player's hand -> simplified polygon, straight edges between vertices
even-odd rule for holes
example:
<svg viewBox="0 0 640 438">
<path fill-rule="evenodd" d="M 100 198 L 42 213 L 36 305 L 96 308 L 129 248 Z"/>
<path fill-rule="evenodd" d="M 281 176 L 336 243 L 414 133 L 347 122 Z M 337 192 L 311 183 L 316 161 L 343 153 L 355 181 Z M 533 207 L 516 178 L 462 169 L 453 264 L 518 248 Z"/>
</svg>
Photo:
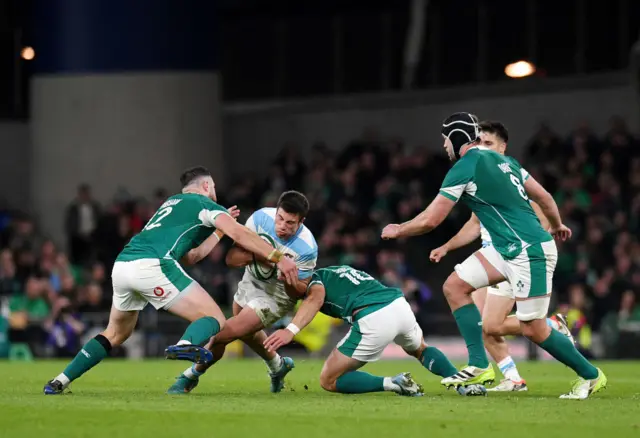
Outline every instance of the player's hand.
<svg viewBox="0 0 640 438">
<path fill-rule="evenodd" d="M 233 219 L 237 219 L 239 217 L 240 213 L 240 212 L 239 208 L 235 205 L 227 209 L 228 213 L 230 214 Z"/>
<path fill-rule="evenodd" d="M 439 263 L 439 261 L 447 255 L 448 251 L 444 245 L 440 247 L 433 250 L 432 251 L 430 255 L 430 261 L 434 263 Z"/>
<path fill-rule="evenodd" d="M 381 236 L 383 240 L 395 239 L 398 237 L 400 225 L 398 224 L 390 224 L 386 226 L 385 226 L 382 232 Z"/>
<path fill-rule="evenodd" d="M 553 226 L 549 231 L 557 240 L 564 241 L 571 238 L 572 234 L 572 230 L 563 224 L 559 225 L 561 226 L 554 228 Z"/>
<path fill-rule="evenodd" d="M 286 283 L 291 285 L 295 285 L 298 279 L 298 270 L 295 262 L 291 259 L 285 256 L 278 262 L 277 266 Z"/>
<path fill-rule="evenodd" d="M 281 347 L 288 344 L 293 340 L 294 336 L 292 332 L 287 329 L 280 329 L 275 332 L 268 337 L 264 342 L 264 347 L 270 352 L 275 352 Z"/>
</svg>

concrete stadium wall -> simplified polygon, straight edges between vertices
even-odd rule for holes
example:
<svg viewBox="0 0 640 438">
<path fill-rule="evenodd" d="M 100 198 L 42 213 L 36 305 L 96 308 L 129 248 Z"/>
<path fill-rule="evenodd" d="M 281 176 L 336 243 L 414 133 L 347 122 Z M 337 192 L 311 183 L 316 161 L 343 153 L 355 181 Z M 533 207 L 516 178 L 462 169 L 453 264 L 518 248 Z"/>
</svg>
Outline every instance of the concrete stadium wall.
<svg viewBox="0 0 640 438">
<path fill-rule="evenodd" d="M 373 127 L 384 135 L 404 138 L 408 147 L 425 146 L 434 149 L 441 147 L 440 123 L 450 113 L 458 111 L 472 111 L 481 118 L 502 120 L 510 130 L 510 153 L 517 157 L 521 156 L 525 144 L 531 137 L 542 121 L 548 121 L 553 128 L 564 135 L 582 121 L 590 123 L 599 133 L 606 131 L 610 117 L 616 115 L 623 116 L 637 133 L 640 123 L 637 99 L 626 73 L 581 78 L 553 79 L 513 82 L 488 86 L 461 87 L 456 89 L 382 95 L 331 98 L 291 102 L 246 103 L 226 105 L 224 115 L 224 138 L 227 163 L 232 164 L 231 170 L 235 175 L 258 170 L 268 163 L 286 142 L 298 144 L 304 154 L 316 141 L 323 140 L 332 148 L 338 149 L 361 134 L 366 127 Z"/>
<path fill-rule="evenodd" d="M 31 181 L 30 162 L 30 155 L 29 126 L 27 122 L 6 121 L 8 122 L 0 122 L 0 208 L 8 208 L 28 210 L 30 206 L 30 185 Z"/>
</svg>

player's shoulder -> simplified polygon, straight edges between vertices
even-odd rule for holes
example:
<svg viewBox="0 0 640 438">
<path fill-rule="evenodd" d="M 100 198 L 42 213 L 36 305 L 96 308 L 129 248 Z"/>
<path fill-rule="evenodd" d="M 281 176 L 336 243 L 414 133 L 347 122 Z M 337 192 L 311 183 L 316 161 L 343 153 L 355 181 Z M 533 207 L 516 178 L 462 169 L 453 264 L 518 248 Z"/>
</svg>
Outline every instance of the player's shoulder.
<svg viewBox="0 0 640 438">
<path fill-rule="evenodd" d="M 515 158 L 511 156 L 507 156 L 505 155 L 504 157 L 507 162 L 511 165 L 514 166 L 519 169 L 523 167 L 522 166 L 520 162 Z"/>
<path fill-rule="evenodd" d="M 255 223 L 263 225 L 267 224 L 273 224 L 275 220 L 276 209 L 269 207 L 265 207 L 255 211 L 252 216 Z"/>
<path fill-rule="evenodd" d="M 181 203 L 184 205 L 193 205 L 212 210 L 215 209 L 224 210 L 224 208 L 214 201 L 206 196 L 200 194 L 192 193 L 179 193 L 168 198 L 165 204 L 171 204 L 175 205 Z"/>
<path fill-rule="evenodd" d="M 492 152 L 486 148 L 479 147 L 475 147 L 471 149 L 459 159 L 456 162 L 452 168 L 468 168 L 475 167 L 478 162 L 486 158 L 486 152 Z"/>
<path fill-rule="evenodd" d="M 301 227 L 290 246 L 291 249 L 297 253 L 300 258 L 305 259 L 316 259 L 318 254 L 318 246 L 315 238 L 313 234 L 306 225 L 302 224 Z"/>
<path fill-rule="evenodd" d="M 345 268 L 342 266 L 327 266 L 325 267 L 319 268 L 314 271 L 313 277 L 318 280 L 321 281 L 325 280 L 326 281 L 329 276 L 334 275 L 342 268 Z"/>
</svg>

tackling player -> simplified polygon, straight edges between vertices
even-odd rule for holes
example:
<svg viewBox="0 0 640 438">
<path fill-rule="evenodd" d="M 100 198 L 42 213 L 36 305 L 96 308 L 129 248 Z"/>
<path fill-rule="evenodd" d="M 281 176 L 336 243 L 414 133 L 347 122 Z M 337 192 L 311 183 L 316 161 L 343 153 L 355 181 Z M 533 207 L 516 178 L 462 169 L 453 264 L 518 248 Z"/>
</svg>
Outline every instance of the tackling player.
<svg viewBox="0 0 640 438">
<path fill-rule="evenodd" d="M 200 376 L 211 366 L 223 357 L 226 344 L 240 338 L 266 362 L 271 380 L 271 392 L 280 392 L 284 386 L 284 377 L 294 366 L 293 360 L 265 350 L 263 343 L 266 337 L 263 329 L 272 325 L 294 309 L 297 299 L 291 297 L 286 293 L 284 283 L 278 279 L 275 269 L 267 277 L 253 268 L 254 255 L 238 245 L 231 248 L 226 259 L 227 265 L 231 267 L 247 267 L 234 297 L 233 310 L 233 317 L 228 320 L 224 328 L 207 346 L 213 353 L 213 359 L 206 364 L 197 364 L 185 370 L 168 390 L 168 394 L 181 394 L 188 393 L 196 387 Z M 253 231 L 270 236 L 280 252 L 293 260 L 298 268 L 298 277 L 305 285 L 309 282 L 316 264 L 318 249 L 313 233 L 303 224 L 309 210 L 309 202 L 303 194 L 295 191 L 288 191 L 281 195 L 275 208 L 264 208 L 257 211 L 247 220 L 246 226 Z M 256 261 L 265 265 L 270 263 L 263 258 L 255 257 Z"/>
<path fill-rule="evenodd" d="M 517 335 L 522 334 L 519 322 L 515 317 L 507 317 L 514 305 L 513 295 L 509 283 L 505 281 L 494 286 L 479 289 L 472 293 L 472 299 L 479 309 L 482 315 L 483 339 L 487 350 L 496 362 L 505 379 L 498 385 L 487 391 L 524 391 L 528 389 L 525 381 L 520 375 L 516 365 L 509 352 L 509 347 L 502 334 Z M 440 247 L 433 250 L 430 256 L 432 262 L 437 263 L 451 251 L 466 245 L 481 237 L 483 248 L 491 245 L 491 237 L 485 227 L 481 224 L 476 215 L 472 213 L 471 217 L 454 237 Z M 508 140 L 508 132 L 502 123 L 498 122 L 485 121 L 480 123 L 481 137 L 481 145 L 504 155 Z M 555 319 L 547 318 L 547 324 L 558 330 L 573 341 L 572 336 L 566 324 L 562 315 L 558 314 Z M 545 230 L 549 228 L 549 223 L 539 207 L 535 202 L 531 201 L 531 205 Z"/>
<path fill-rule="evenodd" d="M 459 200 L 463 200 L 488 230 L 494 244 L 481 249 L 457 266 L 443 286 L 443 290 L 469 351 L 469 365 L 454 376 L 442 380 L 444 386 L 456 386 L 483 382 L 493 369 L 489 364 L 483 345 L 480 312 L 469 297 L 474 290 L 506 281 L 510 283 L 517 310 L 516 314 L 524 335 L 577 373 L 579 377 L 572 386 L 571 391 L 560 398 L 583 400 L 606 386 L 606 376 L 581 355 L 569 339 L 547 325 L 546 320 L 552 288 L 552 279 L 557 259 L 557 249 L 552 235 L 563 240 L 571 237 L 571 230 L 563 224 L 556 204 L 551 195 L 533 178 L 527 175 L 516 160 L 490 150 L 480 144 L 478 120 L 473 114 L 457 113 L 448 117 L 443 124 L 444 146 L 451 160 L 457 161 L 447 174 L 438 195 L 426 209 L 415 218 L 402 224 L 390 224 L 383 229 L 382 238 L 391 239 L 419 235 L 432 231 L 445 219 Z M 551 224 L 550 233 L 542 228 L 529 202 L 529 197 L 539 204 Z"/>
<path fill-rule="evenodd" d="M 167 349 L 172 355 L 197 362 L 211 360 L 211 353 L 201 347 L 225 325 L 225 318 L 218 306 L 207 292 L 195 281 L 186 274 L 179 263 L 193 264 L 205 257 L 225 234 L 244 247 L 276 263 L 289 282 L 297 281 L 297 270 L 294 263 L 262 239 L 253 231 L 237 223 L 234 218 L 239 214 L 236 208 L 226 210 L 216 203 L 215 185 L 209 172 L 204 167 L 195 167 L 184 172 L 180 179 L 183 187 L 182 193 L 171 197 L 162 205 L 140 233 L 133 237 L 118 256 L 112 271 L 113 303 L 107 328 L 84 345 L 81 350 L 63 372 L 46 384 L 44 388 L 44 394 L 60 394 L 74 381 L 105 358 L 114 346 L 120 345 L 133 333 L 139 313 L 149 302 L 157 309 L 164 309 L 191 322 L 178 344 Z"/>
<path fill-rule="evenodd" d="M 326 391 L 342 393 L 364 393 L 390 391 L 406 396 L 423 396 L 423 388 L 415 382 L 409 373 L 402 373 L 392 377 L 381 377 L 357 370 L 367 363 L 377 361 L 381 356 L 386 346 L 394 342 L 403 348 L 406 353 L 418 359 L 425 368 L 437 375 L 448 378 L 458 371 L 440 350 L 425 343 L 421 329 L 401 290 L 383 285 L 368 274 L 348 266 L 333 266 L 316 270 L 308 287 L 301 285 L 296 287 L 297 291 L 307 295 L 290 324 L 286 328 L 277 331 L 267 338 L 264 345 L 272 352 L 292 341 L 295 335 L 309 323 L 319 311 L 327 315 L 344 320 L 352 326 L 348 333 L 327 358 L 320 375 L 320 384 Z M 487 390 L 475 384 L 477 391 L 472 395 L 482 395 Z"/>
</svg>

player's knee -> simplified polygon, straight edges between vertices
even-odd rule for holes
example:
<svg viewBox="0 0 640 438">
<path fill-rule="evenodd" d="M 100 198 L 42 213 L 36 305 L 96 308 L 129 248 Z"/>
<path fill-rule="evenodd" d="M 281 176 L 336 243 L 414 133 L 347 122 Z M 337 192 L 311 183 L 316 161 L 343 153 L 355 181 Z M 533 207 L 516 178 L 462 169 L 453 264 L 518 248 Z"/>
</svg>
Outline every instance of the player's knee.
<svg viewBox="0 0 640 438">
<path fill-rule="evenodd" d="M 459 285 L 459 280 L 456 275 L 452 274 L 445 282 L 443 286 L 443 292 L 448 302 L 454 302 L 459 299 L 462 294 Z"/>
<path fill-rule="evenodd" d="M 131 335 L 133 331 L 133 327 L 130 329 L 126 328 L 116 327 L 109 325 L 101 335 L 109 342 L 112 347 L 118 346 L 124 343 Z"/>
<path fill-rule="evenodd" d="M 536 319 L 529 321 L 521 321 L 520 323 L 522 330 L 522 334 L 534 342 L 539 343 L 545 340 L 547 337 L 550 329 L 547 325 L 545 319 Z"/>
<path fill-rule="evenodd" d="M 330 392 L 336 392 L 336 378 L 331 376 L 326 373 L 321 373 L 320 376 L 320 384 L 323 389 Z"/>
<path fill-rule="evenodd" d="M 483 323 L 483 334 L 487 337 L 501 336 L 501 324 L 497 323 L 496 321 L 490 320 L 483 320 L 482 325 Z"/>
</svg>

